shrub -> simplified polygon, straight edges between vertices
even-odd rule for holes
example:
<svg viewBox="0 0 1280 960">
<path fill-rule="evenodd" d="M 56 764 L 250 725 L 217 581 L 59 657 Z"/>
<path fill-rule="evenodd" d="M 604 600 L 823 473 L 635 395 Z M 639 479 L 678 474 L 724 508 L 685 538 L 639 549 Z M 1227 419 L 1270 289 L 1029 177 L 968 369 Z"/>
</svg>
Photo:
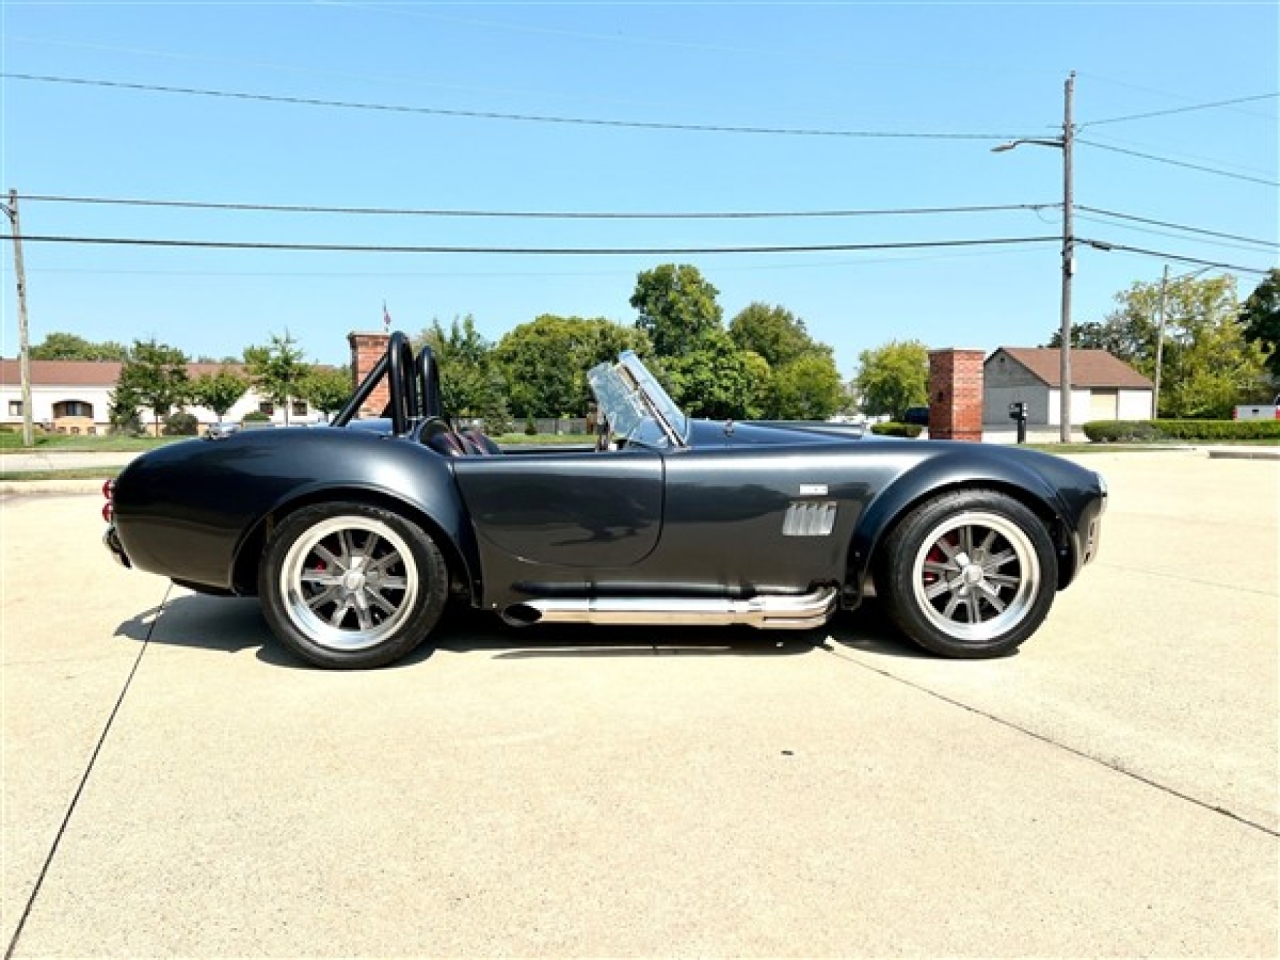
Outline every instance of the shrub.
<svg viewBox="0 0 1280 960">
<path fill-rule="evenodd" d="M 1228 441 L 1280 439 L 1280 421 L 1180 420 L 1157 420 L 1153 421 L 1092 421 L 1084 424 L 1082 429 L 1091 441 L 1100 443 L 1115 442 L 1146 442 L 1176 440 L 1189 441 Z"/>
<path fill-rule="evenodd" d="M 254 410 L 245 414 L 242 419 L 243 421 L 260 422 L 265 422 L 271 419 L 269 415 L 259 410 Z"/>
<path fill-rule="evenodd" d="M 871 425 L 871 432 L 876 435 L 913 438 L 918 438 L 923 429 L 921 425 L 888 421 Z"/>
<path fill-rule="evenodd" d="M 162 434 L 166 436 L 195 436 L 198 432 L 198 420 L 196 416 L 187 412 L 176 412 L 164 418 Z"/>
<path fill-rule="evenodd" d="M 537 428 L 534 421 L 531 417 L 526 419 L 524 430 L 525 435 L 533 436 L 537 434 Z"/>
</svg>

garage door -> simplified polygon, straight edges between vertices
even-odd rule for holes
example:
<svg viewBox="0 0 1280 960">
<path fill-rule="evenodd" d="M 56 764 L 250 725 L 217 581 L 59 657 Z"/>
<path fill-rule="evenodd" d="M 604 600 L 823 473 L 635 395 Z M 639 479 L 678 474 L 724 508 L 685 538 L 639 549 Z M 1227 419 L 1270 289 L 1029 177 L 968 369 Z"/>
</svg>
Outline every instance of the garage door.
<svg viewBox="0 0 1280 960">
<path fill-rule="evenodd" d="M 1090 420 L 1114 420 L 1118 418 L 1118 389 L 1100 390 L 1095 388 L 1091 391 L 1090 408 Z"/>
</svg>

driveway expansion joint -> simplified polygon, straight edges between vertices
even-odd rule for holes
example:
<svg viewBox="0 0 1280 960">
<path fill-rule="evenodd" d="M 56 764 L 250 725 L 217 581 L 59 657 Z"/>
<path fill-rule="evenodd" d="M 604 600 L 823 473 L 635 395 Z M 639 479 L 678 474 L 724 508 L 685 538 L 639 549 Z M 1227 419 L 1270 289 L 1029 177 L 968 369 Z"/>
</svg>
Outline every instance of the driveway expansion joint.
<svg viewBox="0 0 1280 960">
<path fill-rule="evenodd" d="M 122 707 L 150 643 L 151 636 L 158 618 L 149 625 L 146 639 L 141 643 L 133 664 L 110 711 L 58 828 L 25 904 L 20 918 L 5 951 L 4 960 L 11 960 L 16 951 L 28 920 L 40 895 L 43 885 L 81 798 L 92 774 L 96 763 Z M 167 603 L 173 587 L 170 583 L 160 604 L 162 610 Z"/>
<path fill-rule="evenodd" d="M 831 654 L 837 659 L 925 694 L 942 702 L 979 716 L 1065 752 L 1151 787 L 1161 792 L 1237 822 L 1274 838 L 1280 838 L 1280 831 L 1236 813 L 1219 805 L 1202 800 L 1145 776 L 1116 763 L 1086 752 L 985 710 L 978 708 L 882 669 L 875 667 L 847 654 L 837 646 L 824 642 L 817 647 Z"/>
</svg>

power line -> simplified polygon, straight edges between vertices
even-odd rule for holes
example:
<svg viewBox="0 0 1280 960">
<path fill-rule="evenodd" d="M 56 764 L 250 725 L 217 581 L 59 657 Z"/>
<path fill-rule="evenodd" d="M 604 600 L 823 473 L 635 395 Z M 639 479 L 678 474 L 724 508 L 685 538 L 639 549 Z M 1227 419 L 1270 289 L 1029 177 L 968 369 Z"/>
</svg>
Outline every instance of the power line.
<svg viewBox="0 0 1280 960">
<path fill-rule="evenodd" d="M 1236 98 L 1227 100 L 1191 105 L 1180 107 L 1084 122 L 1078 125 L 1078 130 L 1086 127 L 1117 123 L 1211 109 L 1280 97 L 1280 92 L 1270 93 Z"/>
<path fill-rule="evenodd" d="M 226 241 L 125 237 L 96 237 L 61 235 L 22 235 L 17 238 L 25 242 L 95 245 L 181 248 L 396 254 L 467 254 L 591 256 L 729 254 L 794 253 L 968 247 L 1059 242 L 1061 237 L 1051 236 L 892 242 L 884 243 L 633 248 L 596 247 L 513 247 L 332 244 L 255 241 Z"/>
<path fill-rule="evenodd" d="M 0 78 L 45 83 L 74 85 L 113 89 L 317 107 L 476 119 L 651 130 L 785 136 L 876 139 L 989 140 L 1020 139 L 1018 134 L 998 133 L 913 132 L 743 126 L 607 119 L 452 109 L 274 95 L 204 88 L 180 87 L 114 81 L 98 78 L 83 78 L 3 72 Z"/>
<path fill-rule="evenodd" d="M 1161 163 L 1213 174 L 1224 177 L 1271 186 L 1280 186 L 1280 182 L 1226 171 L 1210 167 L 1183 162 L 1108 145 L 1089 140 L 1076 138 L 1075 142 L 1100 149 Z"/>
<path fill-rule="evenodd" d="M 1140 234 L 1211 245 L 1217 250 L 1238 250 L 1253 254 L 1261 252 L 1259 247 L 1245 244 L 1221 240 L 1202 239 L 1172 230 L 1152 228 L 1114 220 L 1085 213 L 1077 213 L 1077 219 L 1087 222 L 1101 224 L 1117 229 Z"/>
<path fill-rule="evenodd" d="M 1077 237 L 1075 241 L 1106 251 L 1116 251 L 1133 253 L 1186 263 L 1243 273 L 1266 275 L 1270 273 L 1272 269 L 1262 269 L 1231 264 L 1127 245 L 1086 239 Z"/>
<path fill-rule="evenodd" d="M 1269 240 L 1262 240 L 1165 221 L 1148 218 L 1077 204 L 1077 210 L 1089 212 L 1106 217 L 1168 228 L 1188 233 L 1217 238 L 1237 241 L 1280 249 L 1280 242 Z"/>
<path fill-rule="evenodd" d="M 24 201 L 81 204 L 283 213 L 462 218 L 653 220 L 834 218 L 869 216 L 959 214 L 1038 210 L 1060 207 L 1060 204 L 1019 204 L 942 207 L 784 211 L 663 212 L 517 211 L 300 205 L 134 198 L 117 198 L 34 194 L 19 196 Z"/>
</svg>

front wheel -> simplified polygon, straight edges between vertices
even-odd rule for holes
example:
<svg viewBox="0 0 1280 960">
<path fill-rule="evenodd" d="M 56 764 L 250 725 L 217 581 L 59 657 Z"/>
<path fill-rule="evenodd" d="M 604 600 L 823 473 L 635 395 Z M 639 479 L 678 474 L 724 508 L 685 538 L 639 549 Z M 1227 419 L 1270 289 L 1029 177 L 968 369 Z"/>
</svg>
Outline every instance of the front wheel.
<svg viewBox="0 0 1280 960">
<path fill-rule="evenodd" d="M 1049 612 L 1056 592 L 1057 568 L 1053 544 L 1043 521 L 1021 503 L 997 491 L 966 490 L 943 494 L 920 505 L 904 518 L 887 539 L 876 572 L 877 592 L 884 598 L 890 618 L 917 644 L 940 655 L 962 658 L 998 657 L 1015 649 L 1039 627 Z"/>
<path fill-rule="evenodd" d="M 386 665 L 418 647 L 439 620 L 447 594 L 448 579 L 445 561 L 430 536 L 415 524 L 386 509 L 358 503 L 330 503 L 305 507 L 285 518 L 270 536 L 259 572 L 259 592 L 268 624 L 283 644 L 312 664 L 333 668 L 367 668 Z"/>
</svg>

